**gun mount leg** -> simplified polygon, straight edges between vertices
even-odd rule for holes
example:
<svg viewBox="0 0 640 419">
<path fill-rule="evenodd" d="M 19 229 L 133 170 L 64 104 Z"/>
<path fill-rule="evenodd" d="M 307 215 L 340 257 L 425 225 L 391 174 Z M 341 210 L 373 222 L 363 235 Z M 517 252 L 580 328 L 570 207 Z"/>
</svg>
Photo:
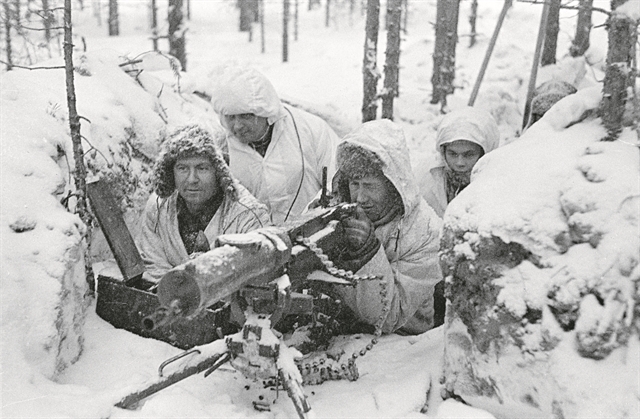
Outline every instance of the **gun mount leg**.
<svg viewBox="0 0 640 419">
<path fill-rule="evenodd" d="M 302 383 L 293 376 L 282 369 L 277 372 L 289 397 L 293 403 L 300 419 L 308 419 L 307 413 L 311 412 L 311 407 L 303 390 Z"/>
<path fill-rule="evenodd" d="M 191 363 L 185 367 L 169 375 L 156 377 L 144 384 L 142 388 L 123 397 L 115 406 L 124 409 L 135 409 L 142 400 L 154 394 L 167 387 L 193 375 L 203 371 L 212 369 L 214 367 L 218 367 L 229 359 L 228 353 L 221 353 L 214 356 L 204 356 L 192 351 L 187 351 L 181 355 L 196 354 L 196 359 Z M 170 360 L 175 360 L 175 357 Z"/>
</svg>

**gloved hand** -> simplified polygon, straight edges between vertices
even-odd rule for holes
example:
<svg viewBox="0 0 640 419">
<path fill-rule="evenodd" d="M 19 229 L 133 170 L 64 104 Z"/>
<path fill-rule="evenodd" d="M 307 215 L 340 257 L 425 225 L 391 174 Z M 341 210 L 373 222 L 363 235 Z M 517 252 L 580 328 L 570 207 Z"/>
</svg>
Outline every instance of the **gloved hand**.
<svg viewBox="0 0 640 419">
<path fill-rule="evenodd" d="M 345 219 L 341 221 L 342 226 L 344 230 L 347 247 L 346 251 L 340 255 L 338 264 L 341 268 L 355 272 L 367 263 L 375 254 L 379 248 L 380 244 L 375 235 L 375 230 L 374 226 L 362 208 L 357 207 L 354 216 Z"/>
<path fill-rule="evenodd" d="M 362 208 L 358 206 L 356 208 L 355 215 L 347 218 L 341 222 L 345 232 L 345 237 L 349 246 L 349 251 L 353 253 L 357 253 L 373 239 L 375 239 L 374 228 L 373 223 L 371 222 Z"/>
</svg>

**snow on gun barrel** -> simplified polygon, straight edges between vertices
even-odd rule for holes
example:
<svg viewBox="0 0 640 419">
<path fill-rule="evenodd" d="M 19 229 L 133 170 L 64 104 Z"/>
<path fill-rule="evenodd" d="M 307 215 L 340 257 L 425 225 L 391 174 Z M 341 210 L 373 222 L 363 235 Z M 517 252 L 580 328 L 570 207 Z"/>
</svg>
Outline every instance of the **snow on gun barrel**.
<svg viewBox="0 0 640 419">
<path fill-rule="evenodd" d="M 314 210 L 306 217 L 283 227 L 269 227 L 255 230 L 250 233 L 222 235 L 218 237 L 215 248 L 190 260 L 166 273 L 158 283 L 157 296 L 161 305 L 155 313 L 143 319 L 143 327 L 149 331 L 169 324 L 180 317 L 193 317 L 208 307 L 248 285 L 264 284 L 281 276 L 286 270 L 287 264 L 291 261 L 293 245 L 299 238 L 310 238 L 315 235 L 315 241 L 321 241 L 336 232 L 336 227 L 330 221 L 338 221 L 353 214 L 355 210 L 355 204 L 340 204 L 334 207 Z M 304 260 L 303 254 L 294 251 L 296 259 Z M 324 230 L 327 234 L 323 235 L 319 233 Z"/>
</svg>

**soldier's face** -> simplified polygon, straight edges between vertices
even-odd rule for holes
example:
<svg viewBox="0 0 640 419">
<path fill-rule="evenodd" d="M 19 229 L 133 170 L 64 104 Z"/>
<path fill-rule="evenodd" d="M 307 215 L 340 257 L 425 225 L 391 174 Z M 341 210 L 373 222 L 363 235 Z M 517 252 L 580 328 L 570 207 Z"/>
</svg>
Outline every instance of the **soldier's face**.
<svg viewBox="0 0 640 419">
<path fill-rule="evenodd" d="M 364 211 L 370 220 L 374 222 L 382 218 L 391 208 L 395 203 L 394 199 L 395 195 L 392 190 L 393 186 L 383 175 L 370 175 L 355 179 L 349 179 L 349 191 L 352 203 L 357 203 Z"/>
<path fill-rule="evenodd" d="M 218 186 L 215 169 L 210 159 L 203 156 L 186 157 L 178 158 L 174 166 L 174 181 L 179 194 L 185 201 L 191 212 L 199 211 L 207 201 L 213 197 L 218 191 Z"/>
<path fill-rule="evenodd" d="M 470 172 L 483 153 L 482 147 L 475 143 L 465 140 L 458 140 L 444 145 L 445 150 L 444 153 L 445 161 L 451 170 L 462 173 Z"/>
<path fill-rule="evenodd" d="M 269 126 L 267 118 L 257 116 L 251 113 L 243 113 L 245 114 L 225 115 L 221 116 L 222 125 L 228 130 L 240 141 L 245 144 L 249 144 L 263 139 L 267 132 Z"/>
</svg>

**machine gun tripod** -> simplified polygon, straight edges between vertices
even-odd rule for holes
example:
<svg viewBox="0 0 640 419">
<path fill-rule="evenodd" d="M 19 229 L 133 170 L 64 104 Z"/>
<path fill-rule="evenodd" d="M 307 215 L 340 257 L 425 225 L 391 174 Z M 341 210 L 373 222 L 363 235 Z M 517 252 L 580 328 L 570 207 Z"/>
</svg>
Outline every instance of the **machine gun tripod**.
<svg viewBox="0 0 640 419">
<path fill-rule="evenodd" d="M 328 379 L 358 379 L 355 359 L 371 349 L 380 335 L 388 309 L 386 305 L 375 327 L 374 338 L 362 349 L 356 352 L 344 363 L 322 356 L 314 360 L 300 361 L 302 354 L 294 348 L 288 346 L 274 328 L 275 324 L 287 315 L 305 314 L 314 315 L 314 299 L 312 295 L 292 291 L 291 283 L 306 280 L 315 280 L 345 286 L 354 286 L 358 281 L 378 279 L 373 276 L 360 277 L 352 272 L 336 268 L 330 260 L 341 240 L 340 220 L 352 214 L 355 209 L 354 204 L 342 204 L 331 208 L 318 210 L 300 222 L 286 227 L 261 229 L 249 233 L 220 236 L 215 248 L 168 272 L 157 285 L 157 296 L 162 306 L 143 320 L 144 327 L 150 329 L 165 327 L 178 319 L 195 317 L 209 306 L 226 300 L 231 307 L 232 318 L 243 325 L 241 331 L 218 341 L 192 349 L 162 364 L 158 377 L 143 385 L 141 389 L 125 396 L 116 406 L 129 409 L 150 395 L 191 375 L 206 371 L 205 376 L 227 362 L 249 378 L 274 381 L 277 389 L 281 383 L 293 402 L 300 419 L 305 419 L 311 408 L 303 390 L 303 384 L 317 384 Z M 163 377 L 164 367 L 175 362 L 180 364 L 175 373 Z M 382 301 L 386 301 L 385 283 L 380 280 Z"/>
</svg>

